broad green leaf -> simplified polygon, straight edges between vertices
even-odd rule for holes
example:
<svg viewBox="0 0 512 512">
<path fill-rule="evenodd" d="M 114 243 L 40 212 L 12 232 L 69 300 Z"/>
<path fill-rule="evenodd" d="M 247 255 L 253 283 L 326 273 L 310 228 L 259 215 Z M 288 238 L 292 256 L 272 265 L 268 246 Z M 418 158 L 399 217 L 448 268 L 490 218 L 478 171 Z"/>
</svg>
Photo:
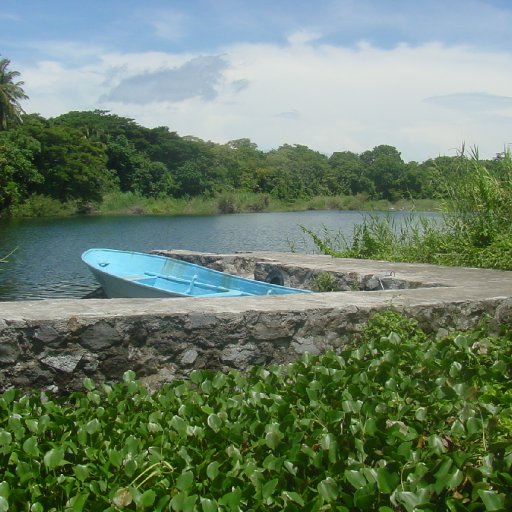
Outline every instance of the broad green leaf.
<svg viewBox="0 0 512 512">
<path fill-rule="evenodd" d="M 204 372 L 200 370 L 193 370 L 189 375 L 190 380 L 195 384 L 199 384 L 203 382 L 204 378 Z"/>
<path fill-rule="evenodd" d="M 476 417 L 469 417 L 466 423 L 466 427 L 469 434 L 476 434 L 482 432 L 483 428 L 483 423 L 481 419 Z"/>
<path fill-rule="evenodd" d="M 35 434 L 39 433 L 38 432 L 38 426 L 39 424 L 37 420 L 32 419 L 28 419 L 24 421 L 29 431 Z"/>
<path fill-rule="evenodd" d="M 73 470 L 77 479 L 81 481 L 85 481 L 88 477 L 90 473 L 88 467 L 84 465 L 78 464 L 73 467 Z"/>
<path fill-rule="evenodd" d="M 215 389 L 219 389 L 223 387 L 226 384 L 227 380 L 227 375 L 222 372 L 217 372 L 214 377 L 212 381 L 212 384 Z"/>
<path fill-rule="evenodd" d="M 44 512 L 44 508 L 42 504 L 40 502 L 36 502 L 32 504 L 30 508 L 30 512 Z"/>
<path fill-rule="evenodd" d="M 0 497 L 0 512 L 8 512 L 9 510 L 9 505 L 8 501 L 5 497 L 1 496 Z"/>
<path fill-rule="evenodd" d="M 205 394 L 209 394 L 212 393 L 213 389 L 213 386 L 211 380 L 207 379 L 201 383 L 201 389 Z"/>
<path fill-rule="evenodd" d="M 420 407 L 416 410 L 415 417 L 417 420 L 422 422 L 426 420 L 427 418 L 427 408 L 425 407 Z"/>
<path fill-rule="evenodd" d="M 283 491 L 282 496 L 286 499 L 290 500 L 298 504 L 299 506 L 304 507 L 305 503 L 301 495 L 296 492 L 290 491 Z"/>
<path fill-rule="evenodd" d="M 391 494 L 396 488 L 400 481 L 399 475 L 391 472 L 386 468 L 377 468 L 377 484 L 380 492 L 387 494 Z"/>
<path fill-rule="evenodd" d="M 39 451 L 37 438 L 35 436 L 31 436 L 24 441 L 23 446 L 23 450 L 31 457 L 38 457 L 40 453 Z"/>
<path fill-rule="evenodd" d="M 123 461 L 123 456 L 121 452 L 113 449 L 108 451 L 108 456 L 109 460 L 114 466 L 119 467 L 122 465 Z"/>
<path fill-rule="evenodd" d="M 89 391 L 93 391 L 95 388 L 96 387 L 94 382 L 91 378 L 87 377 L 85 379 L 84 377 L 83 383 L 84 387 Z"/>
<path fill-rule="evenodd" d="M 216 512 L 218 511 L 218 507 L 217 503 L 213 500 L 205 498 L 200 498 L 200 502 L 202 507 L 202 511 L 205 512 Z"/>
<path fill-rule="evenodd" d="M 329 450 L 335 439 L 333 435 L 329 433 L 326 433 L 321 439 L 319 445 L 325 450 Z"/>
<path fill-rule="evenodd" d="M 388 336 L 388 340 L 391 344 L 396 345 L 400 345 L 401 341 L 401 339 L 400 335 L 395 332 L 391 332 Z"/>
<path fill-rule="evenodd" d="M 6 403 L 6 404 L 10 404 L 15 398 L 16 396 L 16 389 L 14 388 L 10 388 L 3 393 L 2 398 Z"/>
<path fill-rule="evenodd" d="M 8 482 L 4 481 L 0 482 L 0 496 L 8 500 L 10 492 L 10 488 Z"/>
<path fill-rule="evenodd" d="M 357 510 L 371 510 L 378 492 L 376 484 L 370 484 L 370 483 L 356 490 L 353 497 L 354 505 Z"/>
<path fill-rule="evenodd" d="M 90 435 L 94 434 L 100 430 L 100 423 L 98 419 L 94 418 L 93 420 L 89 421 L 86 425 L 86 430 Z"/>
<path fill-rule="evenodd" d="M 175 415 L 171 418 L 170 425 L 181 437 L 186 437 L 187 433 L 187 424 L 185 420 L 179 416 Z"/>
<path fill-rule="evenodd" d="M 262 488 L 262 496 L 264 500 L 271 496 L 272 496 L 279 481 L 278 477 L 265 483 Z"/>
<path fill-rule="evenodd" d="M 455 420 L 452 425 L 451 427 L 451 431 L 453 435 L 462 436 L 464 435 L 466 431 L 464 426 L 462 422 L 458 420 Z"/>
<path fill-rule="evenodd" d="M 461 363 L 457 361 L 454 361 L 451 365 L 450 367 L 449 374 L 451 377 L 455 377 L 461 372 L 462 368 L 463 368 Z"/>
<path fill-rule="evenodd" d="M 10 445 L 12 441 L 12 434 L 9 432 L 4 430 L 0 430 L 0 447 Z"/>
<path fill-rule="evenodd" d="M 421 489 L 417 492 L 401 491 L 395 493 L 396 500 L 403 504 L 408 512 L 412 512 L 416 510 L 418 506 L 428 503 L 429 497 L 429 491 L 425 489 Z"/>
<path fill-rule="evenodd" d="M 128 459 L 124 464 L 124 470 L 125 474 L 129 477 L 133 476 L 138 467 L 136 460 L 132 459 Z"/>
<path fill-rule="evenodd" d="M 207 475 L 210 480 L 214 480 L 217 476 L 219 473 L 219 469 L 220 465 L 218 461 L 212 461 L 207 467 L 206 471 Z"/>
<path fill-rule="evenodd" d="M 44 463 L 49 470 L 53 469 L 64 463 L 64 447 L 58 447 L 50 450 L 44 455 Z"/>
<path fill-rule="evenodd" d="M 287 471 L 293 475 L 296 475 L 298 470 L 297 466 L 295 466 L 292 462 L 287 460 L 283 464 Z"/>
<path fill-rule="evenodd" d="M 367 484 L 367 481 L 362 471 L 350 470 L 345 470 L 344 475 L 349 482 L 355 489 L 359 489 Z"/>
<path fill-rule="evenodd" d="M 150 507 L 153 505 L 156 498 L 156 492 L 151 489 L 149 489 L 142 493 L 139 503 L 140 503 L 140 506 L 145 507 L 145 508 Z"/>
<path fill-rule="evenodd" d="M 135 372 L 131 370 L 127 370 L 129 371 L 124 372 L 123 376 L 123 380 L 125 383 L 129 383 L 135 380 L 136 376 Z"/>
<path fill-rule="evenodd" d="M 462 482 L 464 479 L 464 474 L 461 470 L 457 469 L 452 473 L 448 482 L 448 486 L 452 489 L 456 489 Z"/>
<path fill-rule="evenodd" d="M 447 476 L 453 464 L 453 460 L 449 457 L 448 456 L 444 456 L 441 460 L 441 462 L 438 469 L 435 474 L 436 479 L 445 479 Z"/>
<path fill-rule="evenodd" d="M 194 480 L 194 476 L 193 472 L 189 471 L 184 471 L 186 472 L 181 473 L 177 479 L 176 482 L 176 487 L 182 491 L 188 491 L 192 486 Z"/>
<path fill-rule="evenodd" d="M 333 501 L 337 498 L 338 494 L 338 487 L 335 481 L 331 477 L 327 477 L 327 478 L 323 480 L 318 484 L 317 488 L 320 495 L 327 501 Z"/>
<path fill-rule="evenodd" d="M 279 429 L 279 424 L 274 422 L 266 426 L 266 430 L 267 432 L 265 436 L 265 443 L 269 448 L 274 449 L 279 445 L 284 436 Z"/>
<path fill-rule="evenodd" d="M 222 419 L 216 414 L 210 414 L 207 418 L 207 423 L 213 431 L 217 433 L 222 425 Z"/>
<path fill-rule="evenodd" d="M 89 493 L 80 493 L 70 498 L 66 505 L 66 511 L 73 512 L 82 512 L 89 496 Z"/>
<path fill-rule="evenodd" d="M 478 493 L 484 504 L 486 511 L 500 511 L 505 509 L 505 502 L 506 496 L 496 491 L 479 489 Z"/>
<path fill-rule="evenodd" d="M 237 487 L 236 489 L 224 495 L 220 499 L 218 503 L 226 507 L 230 510 L 234 512 L 239 510 L 240 503 L 242 494 L 241 489 Z"/>
</svg>

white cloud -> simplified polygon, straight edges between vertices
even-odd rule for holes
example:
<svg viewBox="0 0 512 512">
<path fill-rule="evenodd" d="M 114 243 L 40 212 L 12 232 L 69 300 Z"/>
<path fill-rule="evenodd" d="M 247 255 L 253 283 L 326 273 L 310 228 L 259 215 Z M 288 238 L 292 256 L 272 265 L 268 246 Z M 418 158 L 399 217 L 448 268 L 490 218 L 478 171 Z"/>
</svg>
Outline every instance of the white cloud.
<svg viewBox="0 0 512 512">
<path fill-rule="evenodd" d="M 162 11 L 155 13 L 155 18 L 152 23 L 156 33 L 159 37 L 172 41 L 176 41 L 184 37 L 188 31 L 188 26 L 191 20 L 187 15 L 180 11 L 171 9 L 171 10 Z"/>
<path fill-rule="evenodd" d="M 200 74 L 181 82 L 181 94 L 169 93 L 169 80 L 180 78 L 173 71 L 186 69 L 186 63 L 195 58 L 217 58 L 190 54 L 143 53 L 135 54 L 104 54 L 95 66 L 66 68 L 54 62 L 45 62 L 33 69 L 21 69 L 31 100 L 24 108 L 50 117 L 71 110 L 101 108 L 129 117 L 146 126 L 166 125 L 182 135 L 193 135 L 219 143 L 248 136 L 265 151 L 285 143 L 302 144 L 326 153 L 347 150 L 361 152 L 382 143 L 396 146 L 406 160 L 422 160 L 440 154 L 451 154 L 463 142 L 480 147 L 482 156 L 493 156 L 510 138 L 511 111 L 505 104 L 497 113 L 471 108 L 471 101 L 458 110 L 439 108 L 439 100 L 425 101 L 425 98 L 454 97 L 470 99 L 467 95 L 480 91 L 484 98 L 508 97 L 512 80 L 512 56 L 506 53 L 477 51 L 464 47 L 448 47 L 433 43 L 415 47 L 401 45 L 391 49 L 378 49 L 367 43 L 351 48 L 315 43 L 311 45 L 307 37 L 301 36 L 284 46 L 269 44 L 236 44 L 222 49 L 223 66 L 209 78 Z M 152 78 L 154 104 L 133 104 L 134 93 L 144 93 L 135 87 L 126 96 L 113 94 L 122 86 L 140 86 L 135 77 L 145 75 Z M 204 95 L 193 88 L 200 82 L 208 89 Z"/>
<path fill-rule="evenodd" d="M 288 40 L 289 44 L 294 45 L 300 45 L 309 43 L 319 39 L 322 37 L 322 33 L 308 30 L 300 30 L 302 31 L 295 32 L 288 36 L 287 40 Z"/>
</svg>

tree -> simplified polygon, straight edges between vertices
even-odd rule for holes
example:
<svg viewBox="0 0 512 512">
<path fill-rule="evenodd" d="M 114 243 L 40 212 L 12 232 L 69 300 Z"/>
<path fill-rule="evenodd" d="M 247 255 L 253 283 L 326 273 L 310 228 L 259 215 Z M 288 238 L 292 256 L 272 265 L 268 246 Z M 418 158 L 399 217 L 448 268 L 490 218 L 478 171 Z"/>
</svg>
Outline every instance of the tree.
<svg viewBox="0 0 512 512">
<path fill-rule="evenodd" d="M 268 152 L 266 162 L 268 167 L 274 169 L 283 177 L 283 181 L 286 185 L 284 189 L 276 190 L 274 194 L 281 199 L 295 199 L 299 197 L 309 197 L 315 195 L 324 194 L 326 191 L 323 185 L 324 174 L 328 167 L 328 160 L 326 156 L 303 145 L 293 145 L 285 144 L 276 150 Z"/>
<path fill-rule="evenodd" d="M 42 183 L 43 178 L 38 172 L 34 164 L 34 159 L 41 149 L 38 141 L 18 130 L 0 131 L 0 217 L 3 211 L 8 211 L 11 207 L 24 200 L 30 192 L 33 186 Z"/>
<path fill-rule="evenodd" d="M 43 183 L 36 188 L 35 192 L 55 198 L 61 201 L 78 200 L 86 202 L 100 200 L 104 191 L 112 187 L 114 177 L 106 170 L 107 156 L 102 146 L 89 141 L 81 132 L 75 129 L 59 126 L 44 128 L 38 136 L 41 146 L 41 150 L 36 159 L 36 166 L 44 179 Z"/>
<path fill-rule="evenodd" d="M 246 138 L 233 140 L 223 145 L 216 145 L 212 147 L 212 157 L 220 173 L 224 178 L 226 188 L 237 190 L 246 190 L 253 191 L 257 190 L 256 173 L 258 168 L 264 164 L 265 158 L 263 153 L 257 149 L 257 145 Z"/>
<path fill-rule="evenodd" d="M 325 185 L 331 194 L 337 194 L 354 195 L 364 193 L 370 196 L 375 195 L 375 184 L 369 178 L 366 173 L 365 166 L 357 154 L 349 151 L 334 152 L 329 159 L 329 167 L 324 176 L 324 181 Z"/>
<path fill-rule="evenodd" d="M 363 152 L 359 157 L 365 166 L 369 177 L 375 184 L 377 196 L 387 200 L 395 201 L 407 194 L 404 178 L 405 174 L 405 165 L 398 150 L 392 146 L 386 145 L 380 145 L 368 151 Z"/>
<path fill-rule="evenodd" d="M 9 123 L 16 124 L 21 123 L 21 117 L 23 110 L 19 102 L 20 100 L 29 99 L 22 88 L 24 81 L 14 81 L 21 74 L 16 71 L 9 71 L 10 60 L 4 58 L 0 60 L 0 130 L 7 130 Z"/>
</svg>

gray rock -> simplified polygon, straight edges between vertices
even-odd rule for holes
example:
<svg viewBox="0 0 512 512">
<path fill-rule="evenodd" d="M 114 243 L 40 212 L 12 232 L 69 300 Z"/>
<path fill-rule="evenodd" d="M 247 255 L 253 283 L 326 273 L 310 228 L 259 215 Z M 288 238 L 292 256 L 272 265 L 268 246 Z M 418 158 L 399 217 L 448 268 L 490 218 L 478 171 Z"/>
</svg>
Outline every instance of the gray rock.
<svg viewBox="0 0 512 512">
<path fill-rule="evenodd" d="M 82 359 L 83 355 L 83 351 L 76 351 L 72 352 L 68 352 L 60 354 L 47 355 L 41 359 L 42 363 L 51 368 L 65 373 L 73 373 Z"/>
<path fill-rule="evenodd" d="M 17 343 L 12 341 L 0 341 L 0 364 L 5 364 L 10 365 L 15 364 L 20 356 L 21 352 L 19 347 Z"/>
<path fill-rule="evenodd" d="M 197 359 L 199 354 L 198 353 L 195 349 L 190 349 L 185 351 L 181 357 L 181 364 L 185 366 L 190 366 L 194 364 L 194 363 Z"/>
<path fill-rule="evenodd" d="M 118 331 L 105 321 L 101 321 L 88 327 L 80 334 L 80 344 L 92 351 L 101 351 L 118 344 L 122 341 L 122 337 Z"/>
</svg>

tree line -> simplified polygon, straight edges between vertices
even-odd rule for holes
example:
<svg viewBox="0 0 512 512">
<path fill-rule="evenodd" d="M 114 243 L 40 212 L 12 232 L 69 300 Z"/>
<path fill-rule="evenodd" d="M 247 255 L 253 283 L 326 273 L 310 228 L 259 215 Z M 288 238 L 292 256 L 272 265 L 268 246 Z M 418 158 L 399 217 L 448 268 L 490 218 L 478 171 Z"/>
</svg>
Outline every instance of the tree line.
<svg viewBox="0 0 512 512">
<path fill-rule="evenodd" d="M 174 197 L 213 196 L 221 192 L 242 191 L 266 194 L 287 201 L 322 195 L 361 195 L 370 199 L 433 198 L 444 196 L 443 183 L 457 168 L 458 157 L 439 157 L 422 162 L 404 162 L 399 151 L 393 146 L 381 145 L 359 154 L 349 151 L 334 152 L 330 157 L 303 145 L 285 145 L 266 152 L 260 150 L 254 142 L 244 138 L 220 144 L 189 136 L 180 136 L 166 127 L 146 128 L 129 119 L 104 110 L 74 111 L 49 119 L 37 114 L 25 114 L 18 101 L 27 98 L 22 89 L 23 82 L 15 82 L 19 74 L 8 70 L 9 60 L 0 58 L 0 215 L 6 215 L 33 195 L 46 196 L 63 202 L 75 201 L 79 204 L 100 202 L 104 194 L 117 190 L 134 193 L 146 197 Z"/>
</svg>

